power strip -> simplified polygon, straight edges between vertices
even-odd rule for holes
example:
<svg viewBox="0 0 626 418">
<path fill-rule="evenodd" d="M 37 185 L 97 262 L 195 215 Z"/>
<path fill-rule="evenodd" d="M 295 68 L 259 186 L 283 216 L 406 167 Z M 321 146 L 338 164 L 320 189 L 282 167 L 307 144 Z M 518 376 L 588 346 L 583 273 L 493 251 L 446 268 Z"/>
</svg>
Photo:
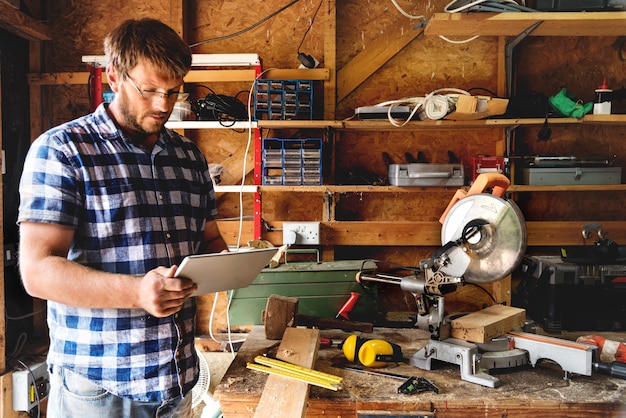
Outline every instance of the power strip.
<svg viewBox="0 0 626 418">
<path fill-rule="evenodd" d="M 39 403 L 47 397 L 49 392 L 49 377 L 47 369 L 47 364 L 44 362 L 39 363 L 27 366 L 27 370 L 17 370 L 12 373 L 12 377 L 13 411 L 29 411 L 39 405 Z"/>
</svg>

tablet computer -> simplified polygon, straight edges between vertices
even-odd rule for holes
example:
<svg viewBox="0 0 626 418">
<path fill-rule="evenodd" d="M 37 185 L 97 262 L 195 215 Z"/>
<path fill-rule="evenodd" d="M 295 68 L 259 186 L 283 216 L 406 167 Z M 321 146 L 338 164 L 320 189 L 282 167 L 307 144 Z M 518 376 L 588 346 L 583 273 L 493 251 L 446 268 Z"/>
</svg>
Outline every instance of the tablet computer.
<svg viewBox="0 0 626 418">
<path fill-rule="evenodd" d="M 242 288 L 249 285 L 269 262 L 279 249 L 275 248 L 266 248 L 262 249 L 254 249 L 231 252 L 203 254 L 187 256 L 178 267 L 175 277 L 188 278 L 198 285 L 198 290 L 191 296 L 196 296 L 211 293 Z"/>
</svg>

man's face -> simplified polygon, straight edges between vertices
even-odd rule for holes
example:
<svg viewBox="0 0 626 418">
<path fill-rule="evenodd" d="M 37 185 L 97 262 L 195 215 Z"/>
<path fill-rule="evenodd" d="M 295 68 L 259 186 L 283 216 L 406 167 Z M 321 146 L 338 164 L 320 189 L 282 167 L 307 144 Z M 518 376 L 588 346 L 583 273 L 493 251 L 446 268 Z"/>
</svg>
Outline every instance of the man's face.
<svg viewBox="0 0 626 418">
<path fill-rule="evenodd" d="M 121 86 L 117 96 L 121 120 L 118 120 L 122 127 L 134 134 L 140 135 L 153 135 L 160 131 L 170 116 L 177 98 L 177 94 L 183 82 L 183 79 L 164 77 L 150 67 L 140 63 L 127 74 L 121 76 Z"/>
</svg>

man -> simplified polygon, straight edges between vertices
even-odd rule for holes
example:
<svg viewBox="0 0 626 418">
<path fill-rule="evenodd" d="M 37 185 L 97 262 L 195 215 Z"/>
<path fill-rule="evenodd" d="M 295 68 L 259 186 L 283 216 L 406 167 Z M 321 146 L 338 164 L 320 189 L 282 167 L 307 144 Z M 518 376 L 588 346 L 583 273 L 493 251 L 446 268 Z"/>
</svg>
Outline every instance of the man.
<svg viewBox="0 0 626 418">
<path fill-rule="evenodd" d="M 47 417 L 191 417 L 191 391 L 199 375 L 194 347 L 195 299 L 190 297 L 197 287 L 191 281 L 173 278 L 177 265 L 185 256 L 200 252 L 219 252 L 227 249 L 214 220 L 216 214 L 215 199 L 206 159 L 192 142 L 164 128 L 191 65 L 190 49 L 171 28 L 154 19 L 127 20 L 107 36 L 103 44 L 108 61 L 106 72 L 109 86 L 116 95 L 110 105 L 102 104 L 93 113 L 47 131 L 33 143 L 26 159 L 20 185 L 20 242 L 19 261 L 23 284 L 30 295 L 48 300 L 48 320 L 51 341 L 48 355 L 51 383 Z"/>
</svg>

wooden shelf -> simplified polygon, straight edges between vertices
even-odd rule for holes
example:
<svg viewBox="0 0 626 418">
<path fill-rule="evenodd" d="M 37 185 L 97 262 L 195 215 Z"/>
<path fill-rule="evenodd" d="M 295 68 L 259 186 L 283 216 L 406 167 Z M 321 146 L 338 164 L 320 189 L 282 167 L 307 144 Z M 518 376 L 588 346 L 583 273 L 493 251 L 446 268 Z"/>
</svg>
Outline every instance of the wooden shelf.
<svg viewBox="0 0 626 418">
<path fill-rule="evenodd" d="M 513 193 L 530 192 L 582 192 L 615 191 L 626 191 L 626 184 L 621 184 L 605 185 L 599 184 L 597 185 L 552 185 L 544 186 L 522 185 L 512 185 L 507 188 L 507 192 Z"/>
<path fill-rule="evenodd" d="M 461 36 L 466 37 L 477 36 L 517 36 L 537 22 L 541 22 L 537 28 L 530 32 L 528 36 L 621 36 L 626 35 L 626 12 L 516 12 L 488 13 L 480 12 L 478 13 L 436 13 L 429 20 L 424 31 L 426 36 L 439 35 L 450 37 Z"/>
<path fill-rule="evenodd" d="M 356 120 L 352 119 L 340 120 L 260 120 L 256 122 L 259 128 L 272 129 L 320 129 L 331 128 L 339 130 L 370 131 L 403 131 L 436 130 L 477 129 L 482 129 L 533 126 L 542 126 L 545 122 L 545 118 L 518 118 L 500 119 L 495 118 L 491 119 L 469 120 L 465 121 L 445 120 L 411 121 L 401 127 L 394 126 L 387 119 L 377 120 Z M 549 118 L 548 123 L 553 126 L 558 125 L 626 125 L 626 114 L 613 114 L 611 115 L 586 115 L 582 119 L 570 118 Z"/>
<path fill-rule="evenodd" d="M 331 185 L 309 186 L 271 186 L 256 186 L 260 192 L 275 193 L 293 192 L 294 193 L 340 193 L 344 194 L 355 193 L 408 193 L 431 192 L 434 190 L 454 190 L 467 187 L 453 187 L 401 186 L 391 186 L 385 185 L 381 186 L 367 185 Z M 599 184 L 595 185 L 550 185 L 546 186 L 526 185 L 512 185 L 507 188 L 507 193 L 544 192 L 585 192 L 608 191 L 626 191 L 626 184 L 610 184 L 606 185 Z M 231 190 L 227 191 L 239 191 L 240 186 L 230 186 Z M 228 190 L 219 188 L 215 191 L 226 191 Z"/>
<path fill-rule="evenodd" d="M 422 186 L 413 187 L 390 186 L 384 185 L 379 186 L 369 185 L 331 185 L 309 186 L 271 186 L 259 186 L 259 192 L 278 192 L 317 193 L 341 193 L 345 194 L 352 193 L 405 193 L 428 192 L 435 190 L 455 190 L 459 187 L 420 187 Z"/>
<path fill-rule="evenodd" d="M 234 123 L 230 122 L 208 121 L 170 121 L 172 122 L 167 122 L 165 126 L 170 129 L 252 129 L 257 128 L 257 122 L 238 121 Z"/>
</svg>

